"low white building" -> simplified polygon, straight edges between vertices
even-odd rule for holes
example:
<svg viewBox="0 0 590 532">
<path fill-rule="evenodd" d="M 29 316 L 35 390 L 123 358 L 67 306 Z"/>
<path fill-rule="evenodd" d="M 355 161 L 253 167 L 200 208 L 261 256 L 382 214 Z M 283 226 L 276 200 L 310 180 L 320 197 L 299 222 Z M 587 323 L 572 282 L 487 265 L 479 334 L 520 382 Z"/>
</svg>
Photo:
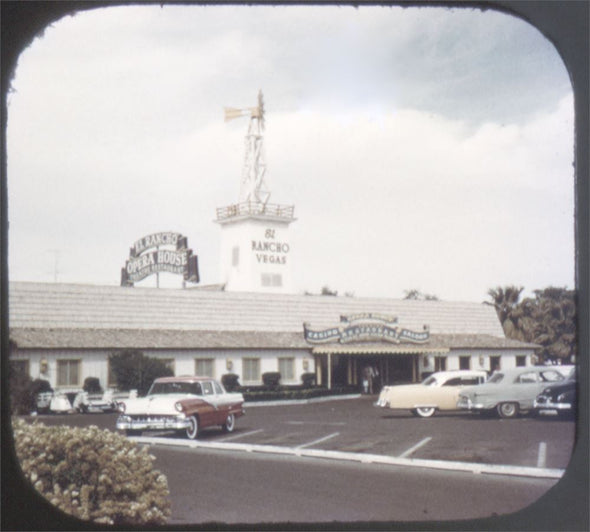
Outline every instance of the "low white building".
<svg viewBox="0 0 590 532">
<path fill-rule="evenodd" d="M 27 371 L 32 378 L 45 378 L 55 389 L 81 387 L 87 377 L 97 377 L 103 388 L 117 386 L 110 378 L 108 355 L 127 349 L 139 349 L 146 355 L 163 359 L 177 375 L 208 375 L 219 379 L 226 373 L 238 374 L 242 385 L 262 384 L 263 373 L 280 371 L 283 384 L 300 384 L 302 373 L 315 372 L 318 384 L 330 387 L 361 384 L 364 372 L 370 367 L 378 376 L 379 384 L 420 380 L 425 373 L 462 368 L 489 370 L 534 364 L 534 345 L 506 339 L 493 306 L 471 303 L 238 292 L 196 289 L 175 289 L 13 282 L 9 291 L 10 360 Z"/>
</svg>

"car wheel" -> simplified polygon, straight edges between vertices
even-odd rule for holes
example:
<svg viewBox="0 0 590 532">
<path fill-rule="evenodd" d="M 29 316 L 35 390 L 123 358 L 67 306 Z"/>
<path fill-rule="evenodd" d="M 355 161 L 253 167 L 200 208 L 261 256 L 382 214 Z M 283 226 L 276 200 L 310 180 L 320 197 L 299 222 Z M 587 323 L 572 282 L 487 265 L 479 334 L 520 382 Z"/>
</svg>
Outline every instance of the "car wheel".
<svg viewBox="0 0 590 532">
<path fill-rule="evenodd" d="M 228 415 L 225 422 L 222 426 L 222 430 L 225 432 L 233 432 L 235 424 L 235 418 L 234 414 L 228 414 Z"/>
<path fill-rule="evenodd" d="M 435 411 L 435 407 L 420 407 L 416 408 L 416 413 L 419 417 L 428 418 L 426 417 L 431 417 L 434 415 Z"/>
<path fill-rule="evenodd" d="M 498 415 L 502 418 L 513 418 L 517 416 L 519 410 L 517 403 L 509 402 L 501 403 L 497 406 L 497 411 Z"/>
<path fill-rule="evenodd" d="M 189 427 L 186 428 L 186 434 L 189 439 L 193 440 L 197 438 L 198 433 L 199 429 L 199 425 L 197 417 L 193 415 L 189 419 L 189 423 L 190 423 Z"/>
<path fill-rule="evenodd" d="M 143 431 L 137 430 L 133 430 L 129 429 L 125 431 L 126 436 L 141 436 L 142 432 Z"/>
</svg>

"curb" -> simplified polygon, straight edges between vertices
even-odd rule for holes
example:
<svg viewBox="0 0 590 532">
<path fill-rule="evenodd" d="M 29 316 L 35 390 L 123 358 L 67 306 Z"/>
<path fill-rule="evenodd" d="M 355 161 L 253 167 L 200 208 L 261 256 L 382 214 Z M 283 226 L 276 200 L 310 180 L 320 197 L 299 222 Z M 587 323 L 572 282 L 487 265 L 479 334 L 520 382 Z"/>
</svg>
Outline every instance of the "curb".
<svg viewBox="0 0 590 532">
<path fill-rule="evenodd" d="M 394 457 L 383 455 L 354 453 L 313 449 L 309 449 L 253 444 L 228 443 L 218 442 L 214 443 L 195 441 L 177 440 L 169 438 L 134 437 L 130 440 L 149 445 L 164 445 L 177 447 L 207 449 L 255 453 L 278 454 L 302 457 L 328 459 L 369 464 L 381 464 L 385 465 L 415 467 L 453 471 L 470 472 L 474 474 L 489 474 L 528 477 L 558 479 L 562 477 L 565 471 L 564 469 L 553 469 L 534 467 L 493 464 L 482 464 L 463 462 Z"/>
<path fill-rule="evenodd" d="M 307 399 L 291 400 L 260 401 L 244 402 L 244 408 L 247 408 L 263 406 L 279 406 L 300 405 L 317 403 L 330 401 L 343 400 L 356 399 L 361 397 L 361 394 L 350 394 L 352 395 L 329 396 L 319 397 Z"/>
</svg>

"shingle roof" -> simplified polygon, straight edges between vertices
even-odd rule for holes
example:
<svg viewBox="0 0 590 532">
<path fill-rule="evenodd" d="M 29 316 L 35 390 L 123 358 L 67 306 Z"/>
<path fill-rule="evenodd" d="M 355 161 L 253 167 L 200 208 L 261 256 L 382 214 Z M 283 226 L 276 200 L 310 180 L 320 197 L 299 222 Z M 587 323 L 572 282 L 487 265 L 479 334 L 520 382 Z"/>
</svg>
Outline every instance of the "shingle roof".
<svg viewBox="0 0 590 532">
<path fill-rule="evenodd" d="M 314 347 L 305 341 L 302 330 L 298 332 L 238 331 L 200 331 L 113 329 L 87 329 L 13 328 L 10 333 L 12 341 L 20 348 L 71 349 L 124 349 L 128 348 L 147 349 L 307 349 Z M 453 348 L 489 349 L 494 348 L 512 348 L 516 349 L 537 347 L 533 344 L 527 344 L 513 340 L 486 335 L 431 335 L 428 344 L 412 346 L 406 343 L 405 348 L 419 352 L 425 350 L 445 350 Z M 374 342 L 354 343 L 354 350 L 358 352 L 372 352 L 378 346 L 381 351 L 394 351 L 398 348 L 397 344 Z M 335 344 L 323 344 L 315 348 L 319 351 L 326 350 L 334 351 Z M 337 350 L 342 351 L 346 346 L 338 345 Z"/>
<path fill-rule="evenodd" d="M 301 333 L 305 321 L 315 328 L 329 327 L 339 323 L 340 316 L 366 312 L 386 314 L 398 317 L 400 325 L 413 330 L 422 330 L 424 325 L 429 325 L 431 334 L 462 335 L 485 335 L 498 338 L 505 338 L 493 306 L 478 303 L 300 295 L 271 294 L 179 289 L 13 282 L 9 286 L 9 325 L 11 329 L 51 329 L 86 330 L 102 331 L 110 337 L 116 331 L 151 331 L 155 337 L 174 336 L 173 331 L 191 331 L 214 335 L 224 332 L 226 342 L 232 337 L 230 333 L 249 331 L 262 332 Z"/>
</svg>

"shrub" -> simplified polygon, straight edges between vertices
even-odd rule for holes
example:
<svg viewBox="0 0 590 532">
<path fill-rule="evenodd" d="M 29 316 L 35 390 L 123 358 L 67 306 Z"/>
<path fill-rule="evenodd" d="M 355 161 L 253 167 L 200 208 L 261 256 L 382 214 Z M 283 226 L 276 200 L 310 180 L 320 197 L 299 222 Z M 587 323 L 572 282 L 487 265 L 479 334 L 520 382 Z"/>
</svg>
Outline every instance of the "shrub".
<svg viewBox="0 0 590 532">
<path fill-rule="evenodd" d="M 308 372 L 301 374 L 301 379 L 303 386 L 307 388 L 312 387 L 315 383 L 316 377 L 315 373 Z"/>
<path fill-rule="evenodd" d="M 140 350 L 124 350 L 119 353 L 114 353 L 109 356 L 109 361 L 117 383 L 118 388 L 122 391 L 128 391 L 132 389 L 137 389 L 139 395 L 145 395 L 156 378 L 167 376 L 173 376 L 173 371 L 160 359 L 145 356 Z"/>
<path fill-rule="evenodd" d="M 267 372 L 262 374 L 262 380 L 264 385 L 266 386 L 275 387 L 279 385 L 281 377 L 281 374 L 278 372 Z"/>
<path fill-rule="evenodd" d="M 118 434 L 92 426 L 81 428 L 62 426 L 48 427 L 40 423 L 29 424 L 20 419 L 14 419 L 12 425 L 17 456 L 24 474 L 38 492 L 59 509 L 78 518 L 110 525 L 132 524 L 139 525 L 152 525 L 165 524 L 170 514 L 169 490 L 166 477 L 151 466 L 155 458 L 148 454 L 145 447 L 139 449 L 137 444 Z"/>
<path fill-rule="evenodd" d="M 11 366 L 9 372 L 9 378 L 8 382 L 10 394 L 10 410 L 13 415 L 25 415 L 36 409 L 35 399 L 33 393 L 33 381 L 26 372 Z"/>
<path fill-rule="evenodd" d="M 100 384 L 100 380 L 95 377 L 87 377 L 84 382 L 83 387 L 84 391 L 90 394 L 98 394 L 104 392 Z"/>
<path fill-rule="evenodd" d="M 239 375 L 231 373 L 222 375 L 221 380 L 223 387 L 229 392 L 235 391 L 240 386 L 239 381 Z"/>
</svg>

